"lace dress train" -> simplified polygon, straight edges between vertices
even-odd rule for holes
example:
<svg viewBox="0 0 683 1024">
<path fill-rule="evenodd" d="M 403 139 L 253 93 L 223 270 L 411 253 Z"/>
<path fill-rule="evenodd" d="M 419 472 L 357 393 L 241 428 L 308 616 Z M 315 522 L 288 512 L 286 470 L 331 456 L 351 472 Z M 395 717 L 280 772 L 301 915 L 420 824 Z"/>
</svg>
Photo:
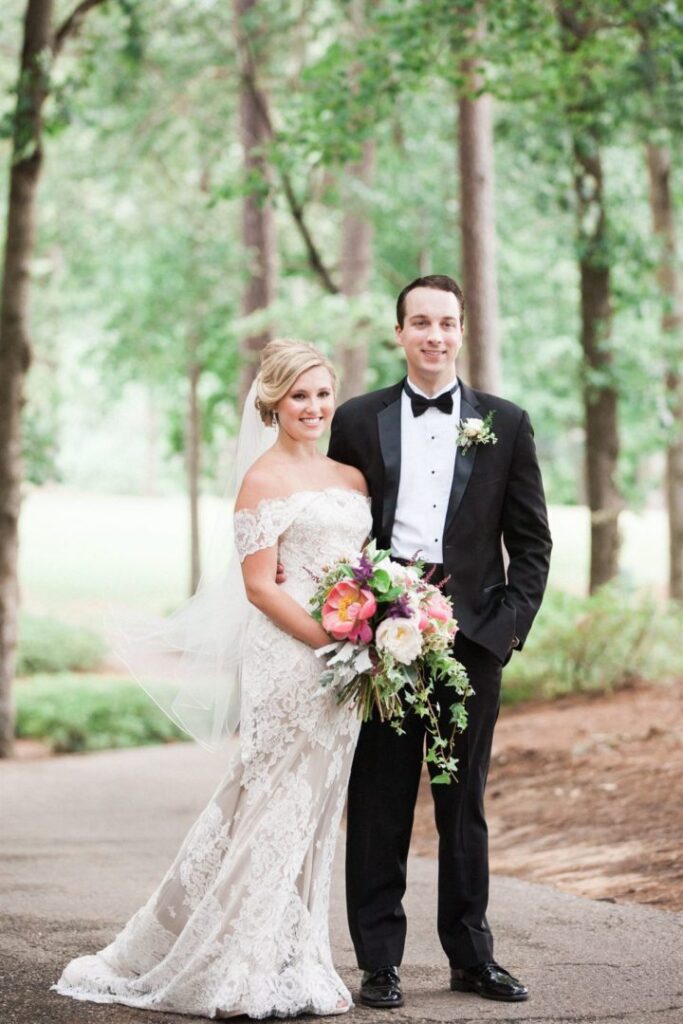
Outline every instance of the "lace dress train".
<svg viewBox="0 0 683 1024">
<path fill-rule="evenodd" d="M 58 993 L 78 999 L 217 1018 L 243 1014 L 256 1018 L 311 1013 L 328 1016 L 351 1004 L 351 995 L 333 967 L 329 941 L 329 893 L 333 856 L 359 724 L 352 710 L 337 707 L 333 694 L 319 690 L 320 661 L 309 647 L 288 636 L 262 614 L 256 612 L 249 623 L 242 683 L 240 749 L 208 805 L 190 831 L 158 889 L 105 950 L 69 962 L 55 988 Z M 279 556 L 287 572 L 286 590 L 305 607 L 316 585 L 312 574 L 334 559 L 358 549 L 370 530 L 368 501 L 357 492 L 332 487 L 322 492 L 299 492 L 287 498 L 261 502 L 256 510 L 245 510 L 235 515 L 235 542 L 241 557 L 279 541 Z"/>
</svg>

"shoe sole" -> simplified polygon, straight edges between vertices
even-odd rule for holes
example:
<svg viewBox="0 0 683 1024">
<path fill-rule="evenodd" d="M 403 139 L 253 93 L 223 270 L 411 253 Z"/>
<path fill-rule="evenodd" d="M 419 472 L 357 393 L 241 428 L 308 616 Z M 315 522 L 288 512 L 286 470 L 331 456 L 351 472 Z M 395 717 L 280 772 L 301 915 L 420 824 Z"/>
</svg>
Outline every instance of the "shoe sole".
<svg viewBox="0 0 683 1024">
<path fill-rule="evenodd" d="M 475 986 L 463 981 L 451 981 L 450 986 L 450 991 L 456 991 L 476 994 L 483 998 L 489 999 L 494 1001 L 513 1002 L 517 1002 L 526 1001 L 529 997 L 528 993 L 508 996 L 485 993 Z"/>
<path fill-rule="evenodd" d="M 401 1007 L 404 1005 L 404 1000 L 402 996 L 397 1000 L 389 1002 L 374 1000 L 365 997 L 361 994 L 359 997 L 359 1002 L 363 1005 L 371 1008 L 390 1009 Z"/>
</svg>

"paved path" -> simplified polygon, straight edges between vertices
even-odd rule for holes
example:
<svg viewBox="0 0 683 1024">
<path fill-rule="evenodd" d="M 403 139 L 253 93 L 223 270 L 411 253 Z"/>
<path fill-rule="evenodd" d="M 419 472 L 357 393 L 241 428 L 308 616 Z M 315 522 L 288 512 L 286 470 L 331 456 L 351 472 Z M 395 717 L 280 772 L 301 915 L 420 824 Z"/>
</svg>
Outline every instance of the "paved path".
<svg viewBox="0 0 683 1024">
<path fill-rule="evenodd" d="M 86 1024 L 159 1024 L 188 1021 L 187 1017 L 75 1002 L 48 991 L 67 958 L 104 946 L 157 884 L 186 830 L 206 802 L 221 774 L 221 765 L 194 745 L 176 745 L 21 763 L 0 763 L 1 848 L 0 862 L 0 1024 Z M 493 879 L 491 916 L 500 961 L 514 969 L 532 988 L 532 998 L 525 1004 L 488 1003 L 474 996 L 447 992 L 447 968 L 435 934 L 435 863 L 425 858 L 411 859 L 408 907 L 409 937 L 403 969 L 406 1007 L 389 1013 L 357 1008 L 347 1020 L 363 1024 L 478 1021 L 584 1024 L 619 1020 L 631 1024 L 683 1024 L 683 915 L 653 909 L 596 902 L 559 893 L 553 889 L 504 878 Z M 333 892 L 333 944 L 338 968 L 353 991 L 358 976 L 344 917 L 341 863 L 338 857 Z"/>
</svg>

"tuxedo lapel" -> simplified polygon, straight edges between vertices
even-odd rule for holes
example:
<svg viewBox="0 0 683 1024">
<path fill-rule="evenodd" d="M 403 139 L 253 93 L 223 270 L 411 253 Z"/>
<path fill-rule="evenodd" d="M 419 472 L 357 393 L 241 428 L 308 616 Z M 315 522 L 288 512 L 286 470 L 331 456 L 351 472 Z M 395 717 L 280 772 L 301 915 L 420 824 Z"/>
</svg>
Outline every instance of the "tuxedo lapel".
<svg viewBox="0 0 683 1024">
<path fill-rule="evenodd" d="M 469 481 L 474 465 L 477 452 L 477 445 L 473 445 L 466 453 L 456 446 L 454 470 L 444 530 L 444 534 L 447 533 L 459 507 Z M 460 380 L 461 395 L 460 414 L 461 421 L 472 417 L 480 417 L 480 407 L 475 393 Z"/>
<path fill-rule="evenodd" d="M 394 520 L 400 479 L 401 457 L 401 398 L 403 390 L 403 380 L 388 393 L 386 405 L 377 415 L 380 450 L 384 466 L 384 483 L 382 497 L 382 508 L 381 531 L 382 543 L 389 543 Z"/>
</svg>

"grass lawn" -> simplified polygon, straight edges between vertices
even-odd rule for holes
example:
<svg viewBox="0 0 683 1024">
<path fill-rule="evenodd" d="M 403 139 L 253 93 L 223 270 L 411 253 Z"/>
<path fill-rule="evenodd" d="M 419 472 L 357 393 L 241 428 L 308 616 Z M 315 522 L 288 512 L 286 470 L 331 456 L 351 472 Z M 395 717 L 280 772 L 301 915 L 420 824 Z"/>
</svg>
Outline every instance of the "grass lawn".
<svg viewBox="0 0 683 1024">
<path fill-rule="evenodd" d="M 187 589 L 189 531 L 186 499 L 181 496 L 157 498 L 91 494 L 50 487 L 32 491 L 24 501 L 21 518 L 20 573 L 24 607 L 30 612 L 53 615 L 67 621 L 99 625 L 105 608 L 130 607 L 158 612 L 169 610 L 183 600 Z M 667 573 L 666 517 L 662 511 L 650 510 L 641 515 L 625 511 L 622 516 L 622 571 L 628 582 L 665 592 Z M 586 508 L 554 507 L 550 510 L 554 544 L 550 586 L 578 594 L 585 592 L 588 560 L 589 520 Z M 215 498 L 206 498 L 201 509 L 204 534 L 208 536 L 222 523 L 224 557 L 231 546 L 231 506 Z"/>
<path fill-rule="evenodd" d="M 666 513 L 662 510 L 650 509 L 640 513 L 625 510 L 619 519 L 622 542 L 620 558 L 620 577 L 628 586 L 649 588 L 661 596 L 666 596 L 668 588 L 668 530 Z M 549 586 L 580 595 L 586 594 L 588 578 L 590 541 L 590 522 L 588 509 L 584 507 L 566 506 L 550 506 L 549 513 L 554 546 L 553 548 Z"/>
<path fill-rule="evenodd" d="M 24 605 L 27 611 L 98 626 L 106 609 L 126 606 L 153 612 L 166 612 L 179 604 L 187 594 L 189 570 L 189 518 L 186 500 L 182 496 L 157 498 L 92 494 L 57 488 L 35 490 L 24 500 L 20 523 L 20 575 Z M 202 526 L 205 539 L 219 527 L 222 503 L 216 498 L 205 498 L 202 505 Z M 231 505 L 226 506 L 223 549 L 227 556 L 231 546 Z"/>
</svg>

